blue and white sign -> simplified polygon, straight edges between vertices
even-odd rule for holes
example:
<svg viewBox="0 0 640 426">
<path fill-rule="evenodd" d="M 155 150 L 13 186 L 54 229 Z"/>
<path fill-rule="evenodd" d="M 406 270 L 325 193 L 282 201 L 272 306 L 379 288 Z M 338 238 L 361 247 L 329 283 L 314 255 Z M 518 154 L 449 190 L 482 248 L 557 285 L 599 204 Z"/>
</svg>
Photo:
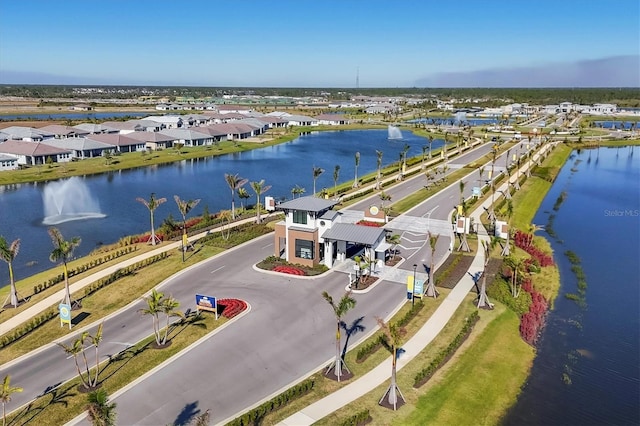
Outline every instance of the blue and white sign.
<svg viewBox="0 0 640 426">
<path fill-rule="evenodd" d="M 68 304 L 60 304 L 59 307 L 59 311 L 61 326 L 63 326 L 66 322 L 69 326 L 70 329 L 71 327 L 71 306 Z"/>
<path fill-rule="evenodd" d="M 473 187 L 472 190 L 472 195 L 479 198 L 481 191 L 480 187 Z"/>
<path fill-rule="evenodd" d="M 424 280 L 422 280 L 416 279 L 414 289 L 414 296 L 422 298 L 423 297 L 424 289 Z"/>
<path fill-rule="evenodd" d="M 215 312 L 217 320 L 217 316 L 218 318 L 217 311 L 217 305 L 215 297 L 198 294 L 196 294 L 196 308 L 199 310 L 203 310 L 208 311 Z"/>
</svg>

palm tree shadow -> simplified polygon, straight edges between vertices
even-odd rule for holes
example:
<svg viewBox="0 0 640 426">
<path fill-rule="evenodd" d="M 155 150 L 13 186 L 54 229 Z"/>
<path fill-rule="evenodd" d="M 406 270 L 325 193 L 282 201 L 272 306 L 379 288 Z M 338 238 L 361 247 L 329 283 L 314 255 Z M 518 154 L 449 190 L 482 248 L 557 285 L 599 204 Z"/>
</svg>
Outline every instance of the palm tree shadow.
<svg viewBox="0 0 640 426">
<path fill-rule="evenodd" d="M 109 357 L 109 364 L 100 370 L 102 371 L 106 370 L 110 364 L 121 361 L 126 360 L 123 362 L 106 376 L 100 378 L 100 383 L 101 383 L 110 378 L 129 363 L 133 359 L 138 355 L 148 349 L 149 343 L 141 347 L 134 347 L 128 348 L 114 355 Z"/>
<path fill-rule="evenodd" d="M 361 324 L 364 319 L 363 315 L 352 322 L 349 326 L 343 321 L 340 322 L 340 327 L 345 331 L 346 337 L 344 345 L 341 356 L 342 356 L 343 360 L 346 354 L 349 342 L 351 336 L 359 332 L 363 332 L 367 329 Z"/>
<path fill-rule="evenodd" d="M 67 408 L 68 404 L 67 399 L 76 395 L 76 393 L 72 392 L 73 386 L 60 387 L 61 383 L 47 387 L 39 397 L 47 395 L 51 395 L 51 400 L 43 406 L 33 407 L 34 402 L 30 403 L 19 412 L 15 416 L 11 421 L 6 424 L 10 425 L 24 425 L 29 424 L 45 410 L 48 406 L 60 404 Z"/>
<path fill-rule="evenodd" d="M 201 411 L 198 407 L 198 401 L 194 401 L 185 405 L 175 419 L 171 424 L 175 426 L 185 426 L 189 424 Z"/>
<path fill-rule="evenodd" d="M 201 311 L 188 309 L 184 314 L 184 318 L 171 324 L 168 335 L 167 340 L 170 341 L 189 328 L 189 326 L 192 326 L 206 329 L 206 325 L 204 322 L 205 318 Z"/>
</svg>

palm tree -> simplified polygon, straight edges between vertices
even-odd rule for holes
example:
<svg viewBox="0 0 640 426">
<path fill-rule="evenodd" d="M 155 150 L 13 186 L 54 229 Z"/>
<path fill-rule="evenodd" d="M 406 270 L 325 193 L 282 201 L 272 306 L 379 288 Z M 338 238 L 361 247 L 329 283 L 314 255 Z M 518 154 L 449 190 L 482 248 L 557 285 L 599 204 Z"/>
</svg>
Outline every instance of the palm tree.
<svg viewBox="0 0 640 426">
<path fill-rule="evenodd" d="M 391 195 L 388 194 L 383 191 L 381 191 L 378 195 L 381 201 L 381 209 L 384 210 L 385 208 L 385 202 L 391 200 Z"/>
<path fill-rule="evenodd" d="M 354 159 L 355 161 L 355 175 L 353 184 L 353 188 L 358 188 L 359 185 L 358 180 L 358 168 L 360 161 L 360 153 L 356 151 Z"/>
<path fill-rule="evenodd" d="M 159 206 L 168 200 L 165 198 L 160 198 L 156 199 L 155 193 L 151 193 L 150 199 L 147 201 L 146 199 L 139 197 L 136 198 L 136 200 L 144 205 L 148 209 L 150 213 L 151 227 L 151 231 L 149 243 L 154 246 L 161 241 L 155 234 L 154 221 L 154 212 Z"/>
<path fill-rule="evenodd" d="M 435 251 L 439 235 L 435 233 L 435 235 L 428 231 L 428 238 L 430 250 L 430 256 L 429 277 L 427 286 L 426 291 L 426 296 L 436 298 L 439 294 L 435 287 L 434 271 L 435 267 Z"/>
<path fill-rule="evenodd" d="M 3 381 L 2 389 L 0 392 L 0 401 L 2 402 L 3 410 L 3 426 L 7 425 L 6 424 L 6 409 L 5 407 L 7 403 L 11 401 L 11 396 L 15 393 L 19 393 L 23 392 L 23 388 L 17 387 L 12 387 L 10 381 L 10 375 L 6 375 Z"/>
<path fill-rule="evenodd" d="M 174 195 L 174 199 L 177 205 L 183 220 L 182 250 L 182 261 L 185 262 L 185 256 L 184 254 L 188 247 L 187 231 L 186 224 L 186 217 L 191 210 L 197 206 L 201 199 L 189 200 L 181 200 L 178 195 Z"/>
<path fill-rule="evenodd" d="M 381 189 L 381 168 L 382 164 L 383 152 L 379 150 L 376 150 L 377 160 L 377 178 L 376 189 Z"/>
<path fill-rule="evenodd" d="M 340 343 L 340 336 L 341 338 L 340 328 L 343 316 L 356 305 L 356 300 L 351 296 L 351 292 L 346 292 L 337 304 L 334 301 L 331 295 L 330 295 L 325 291 L 321 294 L 327 302 L 333 309 L 336 320 L 336 356 L 334 361 L 330 364 L 325 372 L 327 375 L 332 368 L 334 369 L 334 374 L 338 382 L 340 382 L 343 368 L 350 374 L 349 370 L 341 356 Z"/>
<path fill-rule="evenodd" d="M 425 159 L 426 151 L 428 147 L 425 145 L 423 146 L 422 147 L 422 153 L 421 166 L 421 170 L 424 170 L 425 166 Z"/>
<path fill-rule="evenodd" d="M 398 394 L 404 403 L 405 399 L 397 385 L 396 378 L 397 351 L 401 344 L 402 338 L 405 333 L 404 329 L 396 326 L 392 326 L 387 323 L 380 317 L 375 317 L 377 322 L 387 339 L 388 344 L 391 346 L 392 360 L 392 364 L 391 383 L 378 403 L 381 404 L 385 397 L 388 397 L 387 401 L 389 405 L 393 407 L 394 411 L 397 409 L 398 399 Z"/>
<path fill-rule="evenodd" d="M 397 246 L 400 244 L 401 240 L 401 235 L 397 234 L 390 234 L 392 235 L 387 235 L 386 240 L 386 242 L 392 245 L 391 250 L 392 255 L 393 253 L 393 257 L 395 260 Z"/>
<path fill-rule="evenodd" d="M 247 183 L 248 179 L 241 178 L 238 174 L 229 174 L 225 173 L 225 180 L 231 191 L 232 199 L 232 209 L 231 207 L 232 215 L 232 219 L 235 220 L 235 191 L 239 189 Z"/>
<path fill-rule="evenodd" d="M 167 344 L 167 339 L 169 332 L 169 322 L 171 317 L 178 317 L 183 318 L 184 314 L 178 309 L 180 306 L 180 302 L 172 296 L 168 296 L 162 300 L 162 302 L 160 305 L 160 310 L 165 316 L 166 321 L 165 326 L 164 333 L 161 344 L 163 346 Z"/>
<path fill-rule="evenodd" d="M 317 179 L 320 175 L 324 173 L 325 170 L 319 167 L 313 166 L 313 194 L 315 197 L 316 191 L 316 183 Z"/>
<path fill-rule="evenodd" d="M 116 426 L 116 403 L 109 401 L 108 392 L 102 388 L 88 394 L 87 398 L 88 402 L 86 408 L 88 412 L 87 418 L 93 426 Z"/>
<path fill-rule="evenodd" d="M 511 218 L 514 212 L 513 201 L 510 199 L 508 199 L 506 208 L 507 222 L 508 227 L 506 244 L 503 248 L 501 255 L 504 256 L 509 256 L 510 252 L 510 237 L 509 239 L 511 228 Z"/>
<path fill-rule="evenodd" d="M 230 225 L 227 229 L 227 225 L 229 225 L 232 220 L 232 215 L 230 210 L 221 210 L 218 217 L 221 221 L 221 234 L 224 240 L 228 240 L 230 236 L 231 230 Z"/>
<path fill-rule="evenodd" d="M 337 195 L 337 182 L 339 178 L 340 167 L 339 165 L 335 165 L 333 173 L 334 189 L 334 197 L 338 196 Z"/>
<path fill-rule="evenodd" d="M 459 183 L 460 197 L 460 208 L 462 216 L 464 222 L 463 226 L 463 230 L 460 236 L 460 244 L 458 248 L 459 251 L 464 251 L 469 252 L 471 251 L 466 238 L 466 225 L 468 220 L 467 215 L 467 210 L 468 208 L 465 201 L 464 196 L 464 191 L 466 183 L 461 180 Z"/>
<path fill-rule="evenodd" d="M 435 138 L 431 135 L 428 136 L 429 144 L 429 154 L 428 158 L 431 159 L 432 157 L 432 144 L 434 139 Z"/>
<path fill-rule="evenodd" d="M 237 189 L 238 196 L 241 200 L 241 208 L 244 212 L 245 205 L 244 207 L 244 200 L 246 200 L 250 198 L 250 195 L 246 189 L 247 188 L 242 187 Z"/>
<path fill-rule="evenodd" d="M 58 229 L 52 226 L 48 231 L 52 239 L 54 249 L 50 254 L 49 259 L 55 263 L 62 261 L 63 266 L 65 285 L 65 296 L 62 302 L 63 303 L 71 306 L 71 299 L 70 295 L 67 264 L 71 257 L 75 248 L 77 248 L 81 242 L 80 237 L 75 237 L 68 241 L 64 239 L 64 238 Z"/>
<path fill-rule="evenodd" d="M 494 305 L 490 302 L 488 297 L 486 293 L 486 279 L 487 267 L 489 263 L 490 259 L 491 249 L 496 245 L 497 241 L 496 237 L 492 237 L 489 243 L 485 240 L 481 241 L 484 251 L 484 260 L 482 274 L 481 286 L 479 291 L 478 298 L 477 308 L 493 309 Z"/>
<path fill-rule="evenodd" d="M 103 339 L 103 322 L 98 327 L 95 334 L 88 336 L 91 343 L 94 348 L 95 352 L 95 375 L 92 384 L 93 388 L 98 385 L 99 368 L 99 346 Z"/>
<path fill-rule="evenodd" d="M 20 239 L 15 239 L 9 246 L 3 236 L 0 236 L 0 258 L 8 264 L 10 280 L 10 293 L 3 305 L 10 299 L 10 304 L 16 309 L 20 301 L 15 284 L 15 282 L 12 265 L 15 258 L 18 255 L 20 246 Z"/>
<path fill-rule="evenodd" d="M 91 387 L 90 377 L 85 378 L 82 372 L 81 373 L 80 365 L 78 361 L 78 357 L 80 353 L 84 353 L 84 339 L 87 336 L 81 336 L 73 341 L 73 344 L 69 345 L 59 342 L 56 344 L 61 347 L 67 355 L 73 357 L 76 367 L 78 375 L 80 378 L 85 389 L 90 389 Z M 89 369 L 87 365 L 85 365 L 85 369 Z"/>
<path fill-rule="evenodd" d="M 147 307 L 139 310 L 142 315 L 149 315 L 152 317 L 153 329 L 155 338 L 157 345 L 160 345 L 161 340 L 159 320 L 159 315 L 161 312 L 161 306 L 164 295 L 163 293 L 159 292 L 154 288 L 149 296 L 145 297 L 145 300 L 147 304 Z"/>
<path fill-rule="evenodd" d="M 510 267 L 511 271 L 511 280 L 510 280 L 512 295 L 516 299 L 519 295 L 521 290 L 520 279 L 524 273 L 524 259 L 515 257 L 509 255 L 505 260 L 506 264 Z"/>
<path fill-rule="evenodd" d="M 305 192 L 305 188 L 301 187 L 298 185 L 296 185 L 291 191 L 293 197 L 294 199 L 297 194 L 298 196 L 298 197 Z"/>
<path fill-rule="evenodd" d="M 265 185 L 265 180 L 263 179 L 258 182 L 251 182 L 250 184 L 257 198 L 256 208 L 257 214 L 257 224 L 261 223 L 261 208 L 260 199 L 261 195 L 265 193 L 270 189 L 271 189 L 271 185 Z"/>
<path fill-rule="evenodd" d="M 486 169 L 482 166 L 478 168 L 479 178 L 478 180 L 479 182 L 478 188 L 480 189 L 480 193 L 482 193 L 482 178 L 485 170 Z"/>
</svg>

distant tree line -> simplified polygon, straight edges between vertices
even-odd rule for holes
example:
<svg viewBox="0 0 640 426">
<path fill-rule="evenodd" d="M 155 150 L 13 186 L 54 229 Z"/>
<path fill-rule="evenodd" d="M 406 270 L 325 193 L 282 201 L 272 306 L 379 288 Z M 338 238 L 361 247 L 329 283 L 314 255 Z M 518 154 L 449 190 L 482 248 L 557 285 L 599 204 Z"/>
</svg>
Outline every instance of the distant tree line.
<svg viewBox="0 0 640 426">
<path fill-rule="evenodd" d="M 129 99 L 144 96 L 153 96 L 168 97 L 174 99 L 178 97 L 190 97 L 197 99 L 227 95 L 248 96 L 248 95 L 298 97 L 323 96 L 330 100 L 344 100 L 356 95 L 371 96 L 399 96 L 450 99 L 486 99 L 486 105 L 499 105 L 508 102 L 538 104 L 555 104 L 566 101 L 578 104 L 611 103 L 629 107 L 640 107 L 640 88 L 414 88 L 274 88 L 206 87 L 136 86 L 104 86 L 94 85 L 90 86 L 48 85 L 0 85 L 0 96 L 16 96 L 40 99 L 60 98 L 91 99 Z M 94 88 L 101 91 L 86 90 Z"/>
</svg>

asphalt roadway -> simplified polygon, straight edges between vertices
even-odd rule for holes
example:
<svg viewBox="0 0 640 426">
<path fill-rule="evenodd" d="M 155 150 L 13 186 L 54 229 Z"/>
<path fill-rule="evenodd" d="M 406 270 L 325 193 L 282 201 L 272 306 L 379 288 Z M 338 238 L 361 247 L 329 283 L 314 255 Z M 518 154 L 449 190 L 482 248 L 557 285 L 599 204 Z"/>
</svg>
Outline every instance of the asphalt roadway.
<svg viewBox="0 0 640 426">
<path fill-rule="evenodd" d="M 332 358 L 335 341 L 335 317 L 321 295 L 324 290 L 340 298 L 348 281 L 346 274 L 331 272 L 317 279 L 301 279 L 255 271 L 251 266 L 273 253 L 273 234 L 244 244 L 178 273 L 160 285 L 160 289 L 179 299 L 183 310 L 195 307 L 195 293 L 202 293 L 221 298 L 238 298 L 246 300 L 251 305 L 251 311 L 151 376 L 117 394 L 114 400 L 118 405 L 118 424 L 130 425 L 186 424 L 200 410 L 211 409 L 211 422 L 215 423 L 228 418 L 269 397 L 318 368 Z M 12 382 L 24 388 L 24 392 L 12 395 L 12 407 L 19 407 L 77 375 L 75 365 L 58 346 L 51 344 L 1 367 L 0 375 L 11 374 Z M 376 329 L 375 316 L 387 318 L 400 307 L 406 297 L 404 284 L 384 280 L 367 293 L 355 295 L 358 305 L 344 317 L 347 325 L 358 324 L 360 329 L 349 337 L 348 345 L 352 345 Z M 101 357 L 107 358 L 118 353 L 151 333 L 151 320 L 137 312 L 146 304 L 140 299 L 104 320 L 104 339 L 100 349 Z M 446 219 L 459 198 L 459 188 L 456 182 L 408 213 L 413 216 L 431 215 L 434 219 Z M 422 173 L 386 191 L 396 201 L 423 187 L 427 181 Z M 450 167 L 475 160 L 492 149 L 486 144 L 450 161 Z M 439 241 L 436 257 L 440 260 L 448 254 L 449 242 Z M 409 255 L 418 258 L 427 250 L 423 239 L 419 247 Z M 363 201 L 349 208 L 362 210 L 372 203 Z M 39 419 L 36 413 L 33 421 L 46 425 L 46 419 Z M 412 259 L 403 264 L 403 268 L 412 268 Z M 73 333 L 64 343 L 70 343 L 77 333 Z M 409 245 L 404 235 L 403 245 Z"/>
</svg>

